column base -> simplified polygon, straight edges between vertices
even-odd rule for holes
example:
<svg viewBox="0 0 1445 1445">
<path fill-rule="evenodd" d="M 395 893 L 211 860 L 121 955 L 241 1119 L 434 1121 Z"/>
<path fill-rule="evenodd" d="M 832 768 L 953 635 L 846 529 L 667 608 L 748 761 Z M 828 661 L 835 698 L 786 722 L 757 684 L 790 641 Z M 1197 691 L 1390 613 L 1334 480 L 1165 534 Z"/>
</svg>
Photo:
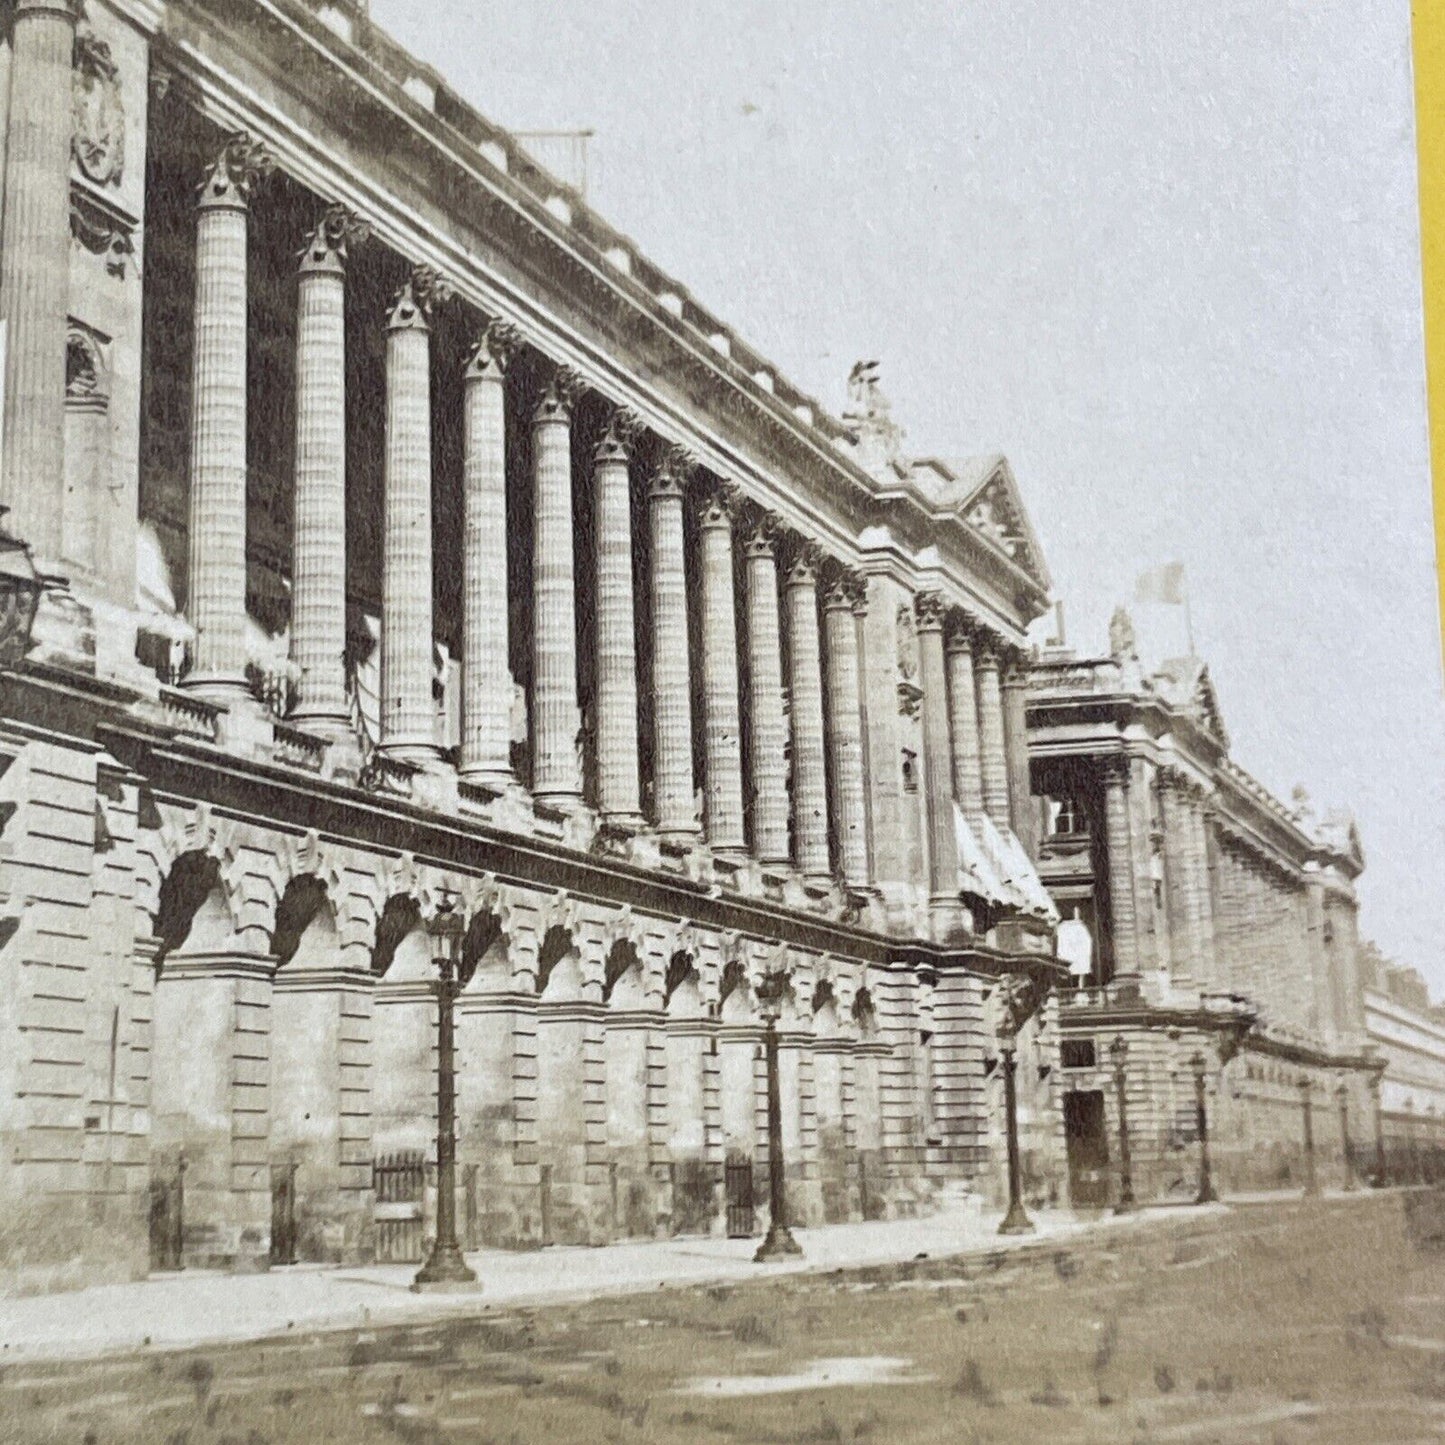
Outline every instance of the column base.
<svg viewBox="0 0 1445 1445">
<path fill-rule="evenodd" d="M 488 767 L 463 765 L 458 772 L 459 779 L 469 785 L 503 795 L 515 784 L 515 778 L 509 769 L 500 769 Z"/>
<path fill-rule="evenodd" d="M 935 941 L 941 943 L 955 942 L 971 936 L 962 902 L 950 895 L 930 897 L 928 905 L 930 930 Z"/>
</svg>

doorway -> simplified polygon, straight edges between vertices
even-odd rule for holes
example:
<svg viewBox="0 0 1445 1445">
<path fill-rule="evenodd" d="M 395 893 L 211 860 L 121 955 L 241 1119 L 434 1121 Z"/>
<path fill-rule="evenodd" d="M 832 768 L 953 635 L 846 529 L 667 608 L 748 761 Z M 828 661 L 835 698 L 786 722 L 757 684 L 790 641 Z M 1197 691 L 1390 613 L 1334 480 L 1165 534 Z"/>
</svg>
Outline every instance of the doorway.
<svg viewBox="0 0 1445 1445">
<path fill-rule="evenodd" d="M 1065 1133 L 1071 1203 L 1077 1208 L 1102 1208 L 1108 1201 L 1109 1180 L 1108 1175 L 1109 1151 L 1102 1089 L 1067 1092 L 1063 1098 Z"/>
</svg>

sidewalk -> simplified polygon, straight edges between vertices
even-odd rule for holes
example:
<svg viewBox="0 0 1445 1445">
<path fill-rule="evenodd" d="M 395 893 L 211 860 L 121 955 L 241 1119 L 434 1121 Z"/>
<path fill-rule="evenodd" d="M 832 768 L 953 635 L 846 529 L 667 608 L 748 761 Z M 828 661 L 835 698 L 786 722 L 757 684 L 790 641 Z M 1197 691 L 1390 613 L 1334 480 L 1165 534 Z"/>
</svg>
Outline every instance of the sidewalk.
<svg viewBox="0 0 1445 1445">
<path fill-rule="evenodd" d="M 700 1237 L 585 1247 L 554 1247 L 539 1251 L 480 1250 L 466 1255 L 480 1282 L 478 1291 L 456 1295 L 412 1294 L 409 1288 L 416 1266 L 294 1266 L 252 1275 L 191 1271 L 136 1282 L 26 1298 L 0 1299 L 0 1363 L 71 1358 L 252 1340 L 299 1331 L 386 1326 L 483 1312 L 501 1306 L 524 1306 L 646 1291 L 670 1285 L 698 1285 L 908 1261 L 922 1254 L 934 1257 L 1015 1249 L 1127 1225 L 1193 1218 L 1224 1208 L 1181 1206 L 1153 1208 L 1116 1219 L 1108 1215 L 1081 1221 L 1065 1210 L 1035 1212 L 1035 1234 L 1005 1238 L 996 1234 L 1000 1213 L 955 1208 L 923 1219 L 834 1225 L 793 1231 L 804 1252 L 802 1259 L 757 1266 L 751 1259 L 759 1241 Z"/>
</svg>

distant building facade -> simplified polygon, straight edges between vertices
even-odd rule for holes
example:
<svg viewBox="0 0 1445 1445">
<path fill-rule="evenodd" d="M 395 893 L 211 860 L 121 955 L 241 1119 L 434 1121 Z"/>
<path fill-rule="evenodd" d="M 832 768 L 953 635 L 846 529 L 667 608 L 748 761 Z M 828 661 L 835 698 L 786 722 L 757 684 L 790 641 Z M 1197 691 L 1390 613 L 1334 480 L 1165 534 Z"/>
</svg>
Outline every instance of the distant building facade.
<svg viewBox="0 0 1445 1445">
<path fill-rule="evenodd" d="M 1198 1183 L 1195 1074 L 1203 1071 L 1215 1179 L 1220 1189 L 1242 1190 L 1338 1184 L 1346 1179 L 1345 1144 L 1358 1161 L 1374 1140 L 1376 1062 L 1369 1049 L 1358 964 L 1356 881 L 1364 865 L 1359 842 L 1347 816 L 1316 820 L 1302 801 L 1285 806 L 1234 763 L 1208 669 L 1196 658 L 1175 659 L 1147 673 L 1138 660 L 1130 619 L 1121 610 L 1113 621 L 1110 657 L 1080 658 L 1060 648 L 1043 651 L 1031 671 L 1028 711 L 1033 786 L 1039 814 L 1040 870 L 1068 928 L 1087 930 L 1086 964 L 1060 1002 L 1061 1070 L 1072 1196 L 1079 1202 L 1108 1203 L 1119 1192 L 1119 1076 L 1122 1072 L 1134 1187 L 1139 1199 L 1187 1198 Z"/>
<path fill-rule="evenodd" d="M 532 1244 L 750 1227 L 765 1138 L 759 983 L 782 973 L 783 1134 L 795 1212 L 805 1222 L 913 1213 L 950 1182 L 996 1191 L 1003 1153 L 999 1032 L 1015 1029 L 1027 1175 L 1037 1195 L 1062 1175 L 1055 1010 L 1042 999 L 1057 976 L 1054 908 L 1031 862 L 1025 628 L 1046 606 L 1050 580 L 1006 462 L 908 460 L 871 366 L 855 369 L 846 418 L 830 416 L 347 1 L 18 0 L 0 51 L 5 87 L 0 299 L 7 329 L 2 500 L 42 570 L 69 579 L 46 596 L 27 660 L 0 681 L 0 1271 L 27 1287 L 138 1273 L 154 1265 L 372 1258 L 410 1222 L 434 1136 L 435 919 L 447 903 L 465 914 L 458 1021 L 460 1212 L 470 1242 Z"/>
<path fill-rule="evenodd" d="M 1362 957 L 1363 1000 L 1366 1034 L 1384 1066 L 1380 1086 L 1381 1147 L 1386 1177 L 1400 1181 L 1445 1178 L 1445 1006 L 1431 1001 L 1425 981 L 1417 970 L 1376 960 L 1367 955 Z"/>
</svg>

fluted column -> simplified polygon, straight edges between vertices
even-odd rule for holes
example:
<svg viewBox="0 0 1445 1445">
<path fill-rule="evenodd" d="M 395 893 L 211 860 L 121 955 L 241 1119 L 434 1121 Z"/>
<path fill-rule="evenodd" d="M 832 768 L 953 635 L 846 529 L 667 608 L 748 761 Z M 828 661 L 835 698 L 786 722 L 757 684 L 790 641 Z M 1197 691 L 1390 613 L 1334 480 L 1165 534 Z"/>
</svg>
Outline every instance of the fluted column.
<svg viewBox="0 0 1445 1445">
<path fill-rule="evenodd" d="M 461 773 L 471 779 L 500 788 L 512 780 L 510 751 L 512 684 L 508 642 L 509 590 L 507 539 L 505 375 L 520 338 L 513 327 L 500 320 L 488 324 L 466 360 L 463 385 L 463 644 Z"/>
<path fill-rule="evenodd" d="M 784 864 L 789 860 L 786 738 L 783 708 L 778 584 L 774 546 L 770 529 L 760 525 L 749 538 L 745 546 L 748 609 L 749 731 L 753 812 L 753 848 L 758 859 L 765 864 Z"/>
<path fill-rule="evenodd" d="M 738 658 L 733 559 L 732 508 L 734 498 L 721 487 L 711 494 L 701 512 L 699 538 L 701 573 L 701 636 L 705 758 L 704 814 L 708 844 L 721 853 L 740 854 L 744 848 Z"/>
<path fill-rule="evenodd" d="M 870 882 L 865 807 L 858 641 L 859 624 L 854 611 L 866 585 L 861 578 L 846 577 L 828 590 L 823 606 L 827 664 L 829 747 L 832 766 L 841 870 L 845 885 L 852 890 L 867 888 Z"/>
<path fill-rule="evenodd" d="M 296 382 L 296 431 L 292 605 L 290 654 L 298 672 L 295 719 L 339 735 L 349 729 L 344 670 L 346 603 L 345 329 L 344 325 L 345 267 L 348 243 L 358 224 L 342 207 L 329 208 L 309 239 L 302 256 L 298 287 Z"/>
<path fill-rule="evenodd" d="M 979 728 L 971 630 L 965 622 L 955 620 L 946 630 L 945 653 L 950 711 L 950 736 L 954 794 L 969 824 L 976 829 L 984 814 Z"/>
<path fill-rule="evenodd" d="M 1207 989 L 1217 987 L 1217 966 L 1216 961 L 1214 888 L 1212 882 L 1213 870 L 1209 838 L 1211 830 L 1209 807 L 1203 795 L 1197 795 L 1192 801 L 1190 812 L 1194 843 L 1198 901 L 1198 982 Z"/>
<path fill-rule="evenodd" d="M 438 758 L 437 714 L 433 696 L 433 588 L 431 478 L 430 346 L 429 310 L 439 293 L 439 281 L 429 269 L 419 266 L 397 295 L 387 319 L 381 655 L 381 747 L 389 754 L 421 765 Z"/>
<path fill-rule="evenodd" d="M 683 496 L 695 466 L 682 448 L 668 448 L 653 478 L 648 498 L 652 546 L 651 579 L 653 637 L 654 741 L 654 770 L 657 823 L 660 834 L 684 839 L 697 832 L 693 760 L 689 644 L 684 549 Z"/>
<path fill-rule="evenodd" d="M 537 403 L 533 419 L 534 519 L 533 696 L 532 700 L 533 792 L 539 800 L 563 807 L 575 806 L 581 800 L 580 727 L 577 688 L 575 613 L 575 579 L 571 464 L 571 415 L 581 382 L 569 369 L 555 368 Z"/>
<path fill-rule="evenodd" d="M 597 566 L 597 679 L 596 734 L 599 811 L 606 820 L 632 826 L 641 821 L 638 733 L 636 626 L 634 603 L 632 523 L 629 464 L 640 422 L 626 409 L 617 409 L 594 453 Z"/>
<path fill-rule="evenodd" d="M 1128 760 L 1122 756 L 1106 758 L 1102 768 L 1104 779 L 1106 845 L 1115 975 L 1137 975 L 1139 970 L 1138 927 L 1134 893 L 1134 868 L 1131 852 L 1128 787 Z"/>
<path fill-rule="evenodd" d="M 1000 657 L 996 643 L 985 640 L 976 648 L 975 667 L 979 721 L 981 775 L 984 810 L 1001 833 L 1010 827 L 1009 783 L 1000 677 Z"/>
<path fill-rule="evenodd" d="M 1031 858 L 1038 858 L 1037 815 L 1032 796 L 1028 746 L 1026 704 L 1028 664 L 1023 654 L 1016 652 L 1009 658 L 1002 677 L 1001 689 L 1005 746 L 1009 821 L 1013 832 Z"/>
<path fill-rule="evenodd" d="M 1160 774 L 1166 875 L 1166 905 L 1172 969 L 1176 975 L 1185 975 L 1196 983 L 1200 980 L 1198 884 L 1194 851 L 1194 835 L 1189 782 L 1173 770 L 1167 769 Z"/>
<path fill-rule="evenodd" d="M 42 566 L 54 565 L 62 553 L 61 521 L 64 484 L 64 411 L 66 392 L 66 336 L 70 265 L 69 170 L 72 129 L 72 60 L 76 13 L 72 0 L 19 0 L 15 6 L 11 42 L 8 136 L 5 148 L 3 226 L 0 230 L 0 314 L 8 322 L 4 387 L 4 451 L 0 501 L 14 510 L 7 525 L 32 545 Z"/>
<path fill-rule="evenodd" d="M 191 412 L 188 614 L 196 633 L 189 686 L 221 700 L 241 695 L 245 688 L 247 337 L 247 220 L 249 197 L 270 162 L 262 149 L 243 135 L 231 138 L 205 177 L 198 205 Z"/>
<path fill-rule="evenodd" d="M 792 801 L 797 865 L 806 878 L 821 882 L 830 877 L 826 770 L 822 700 L 821 660 L 815 567 L 806 551 L 801 550 L 786 574 L 784 589 L 788 636 L 791 724 Z"/>
<path fill-rule="evenodd" d="M 943 639 L 944 607 L 937 593 L 919 594 L 915 603 L 922 710 L 926 818 L 928 834 L 930 910 L 935 919 L 935 930 L 945 934 L 958 926 L 961 919 L 959 865 L 953 808 L 951 748 Z"/>
</svg>

